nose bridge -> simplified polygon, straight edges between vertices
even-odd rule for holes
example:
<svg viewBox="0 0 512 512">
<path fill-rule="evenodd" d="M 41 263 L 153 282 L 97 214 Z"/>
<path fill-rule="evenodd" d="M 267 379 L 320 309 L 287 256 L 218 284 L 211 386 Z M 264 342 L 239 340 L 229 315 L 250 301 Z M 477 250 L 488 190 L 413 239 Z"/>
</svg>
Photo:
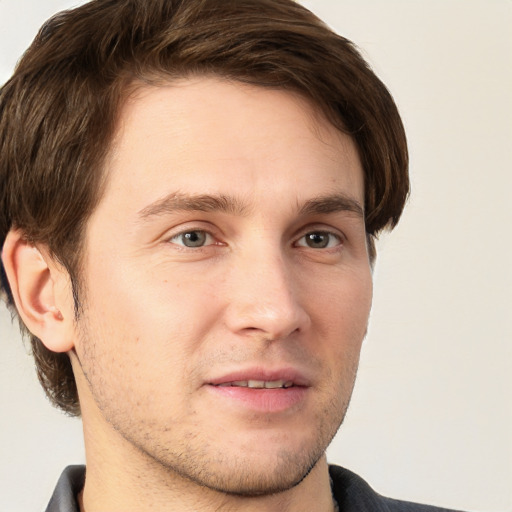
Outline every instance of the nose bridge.
<svg viewBox="0 0 512 512">
<path fill-rule="evenodd" d="M 296 331 L 304 329 L 309 324 L 309 318 L 301 302 L 300 285 L 290 259 L 279 246 L 268 241 L 264 242 L 260 241 L 258 247 L 239 255 L 235 264 L 230 272 L 229 287 L 230 300 L 228 316 L 228 323 L 231 329 L 237 332 L 256 332 L 270 339 L 277 339 L 284 338 Z"/>
</svg>

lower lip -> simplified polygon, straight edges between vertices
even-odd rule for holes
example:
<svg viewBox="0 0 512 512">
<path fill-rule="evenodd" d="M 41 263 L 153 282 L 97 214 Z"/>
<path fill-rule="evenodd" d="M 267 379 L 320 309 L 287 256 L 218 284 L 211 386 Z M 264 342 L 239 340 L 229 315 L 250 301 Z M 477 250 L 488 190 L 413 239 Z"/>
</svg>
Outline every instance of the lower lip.
<svg viewBox="0 0 512 512">
<path fill-rule="evenodd" d="M 219 386 L 209 385 L 208 388 L 218 396 L 231 400 L 251 410 L 261 412 L 281 412 L 289 409 L 299 404 L 304 400 L 308 388 L 299 386 L 293 386 L 289 388 L 266 389 L 228 386 Z"/>
</svg>

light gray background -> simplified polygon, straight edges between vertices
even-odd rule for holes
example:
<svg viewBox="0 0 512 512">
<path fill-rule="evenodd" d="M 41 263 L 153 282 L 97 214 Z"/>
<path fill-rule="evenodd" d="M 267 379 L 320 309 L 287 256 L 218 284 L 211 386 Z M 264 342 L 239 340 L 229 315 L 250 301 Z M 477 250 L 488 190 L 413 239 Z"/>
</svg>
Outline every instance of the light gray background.
<svg viewBox="0 0 512 512">
<path fill-rule="evenodd" d="M 512 511 L 512 277 L 511 264 L 512 122 L 512 2 L 508 0 L 304 0 L 305 4 L 342 34 L 355 41 L 392 92 L 400 108 L 408 132 L 411 156 L 412 198 L 398 229 L 381 240 L 375 278 L 375 298 L 368 338 L 364 345 L 359 376 L 348 417 L 328 452 L 330 460 L 357 471 L 381 493 L 401 498 L 481 512 Z M 67 418 L 49 406 L 37 384 L 31 360 L 4 308 L 0 308 L 0 511 L 43 510 L 63 466 L 84 461 L 80 421 Z M 45 18 L 78 2 L 64 0 L 0 0 L 0 82 L 4 82 Z"/>
</svg>

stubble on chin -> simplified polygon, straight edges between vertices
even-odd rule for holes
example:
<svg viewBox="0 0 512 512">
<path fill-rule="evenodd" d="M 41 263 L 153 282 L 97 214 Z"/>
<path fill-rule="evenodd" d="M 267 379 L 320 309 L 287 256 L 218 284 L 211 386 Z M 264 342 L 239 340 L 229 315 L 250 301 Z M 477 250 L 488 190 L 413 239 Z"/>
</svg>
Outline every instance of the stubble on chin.
<svg viewBox="0 0 512 512">
<path fill-rule="evenodd" d="M 200 435 L 190 435 L 180 441 L 180 446 L 165 446 L 153 445 L 149 452 L 146 447 L 140 447 L 149 458 L 168 474 L 169 482 L 183 481 L 186 485 L 197 486 L 229 496 L 248 497 L 259 497 L 282 493 L 296 487 L 308 476 L 325 454 L 325 450 L 343 422 L 348 407 L 357 369 L 357 364 L 350 370 L 351 382 L 344 384 L 350 386 L 350 392 L 345 391 L 340 394 L 346 397 L 340 404 L 339 396 L 333 396 L 331 400 L 312 422 L 314 435 L 304 441 L 300 448 L 291 449 L 283 447 L 270 454 L 258 456 L 254 452 L 254 447 L 241 448 L 235 456 L 225 453 L 216 453 L 211 442 L 206 440 Z M 262 438 L 261 447 L 265 447 L 265 442 Z"/>
</svg>

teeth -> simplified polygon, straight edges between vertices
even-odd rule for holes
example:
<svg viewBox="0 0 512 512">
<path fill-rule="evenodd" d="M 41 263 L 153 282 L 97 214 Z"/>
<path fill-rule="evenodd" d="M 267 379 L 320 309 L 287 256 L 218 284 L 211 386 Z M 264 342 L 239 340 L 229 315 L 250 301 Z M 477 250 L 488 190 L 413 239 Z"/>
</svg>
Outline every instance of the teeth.
<svg viewBox="0 0 512 512">
<path fill-rule="evenodd" d="M 250 388 L 256 388 L 260 389 L 261 388 L 265 388 L 265 382 L 263 381 L 253 380 L 249 380 L 247 386 Z"/>
<path fill-rule="evenodd" d="M 277 380 L 279 381 L 273 381 L 265 382 L 265 388 L 270 389 L 280 388 L 284 387 L 285 382 L 281 380 Z"/>
<path fill-rule="evenodd" d="M 271 381 L 249 380 L 247 381 L 237 381 L 225 383 L 220 384 L 219 386 L 224 387 L 246 387 L 256 389 L 269 389 L 288 388 L 293 386 L 293 381 L 287 381 L 281 380 Z"/>
</svg>

